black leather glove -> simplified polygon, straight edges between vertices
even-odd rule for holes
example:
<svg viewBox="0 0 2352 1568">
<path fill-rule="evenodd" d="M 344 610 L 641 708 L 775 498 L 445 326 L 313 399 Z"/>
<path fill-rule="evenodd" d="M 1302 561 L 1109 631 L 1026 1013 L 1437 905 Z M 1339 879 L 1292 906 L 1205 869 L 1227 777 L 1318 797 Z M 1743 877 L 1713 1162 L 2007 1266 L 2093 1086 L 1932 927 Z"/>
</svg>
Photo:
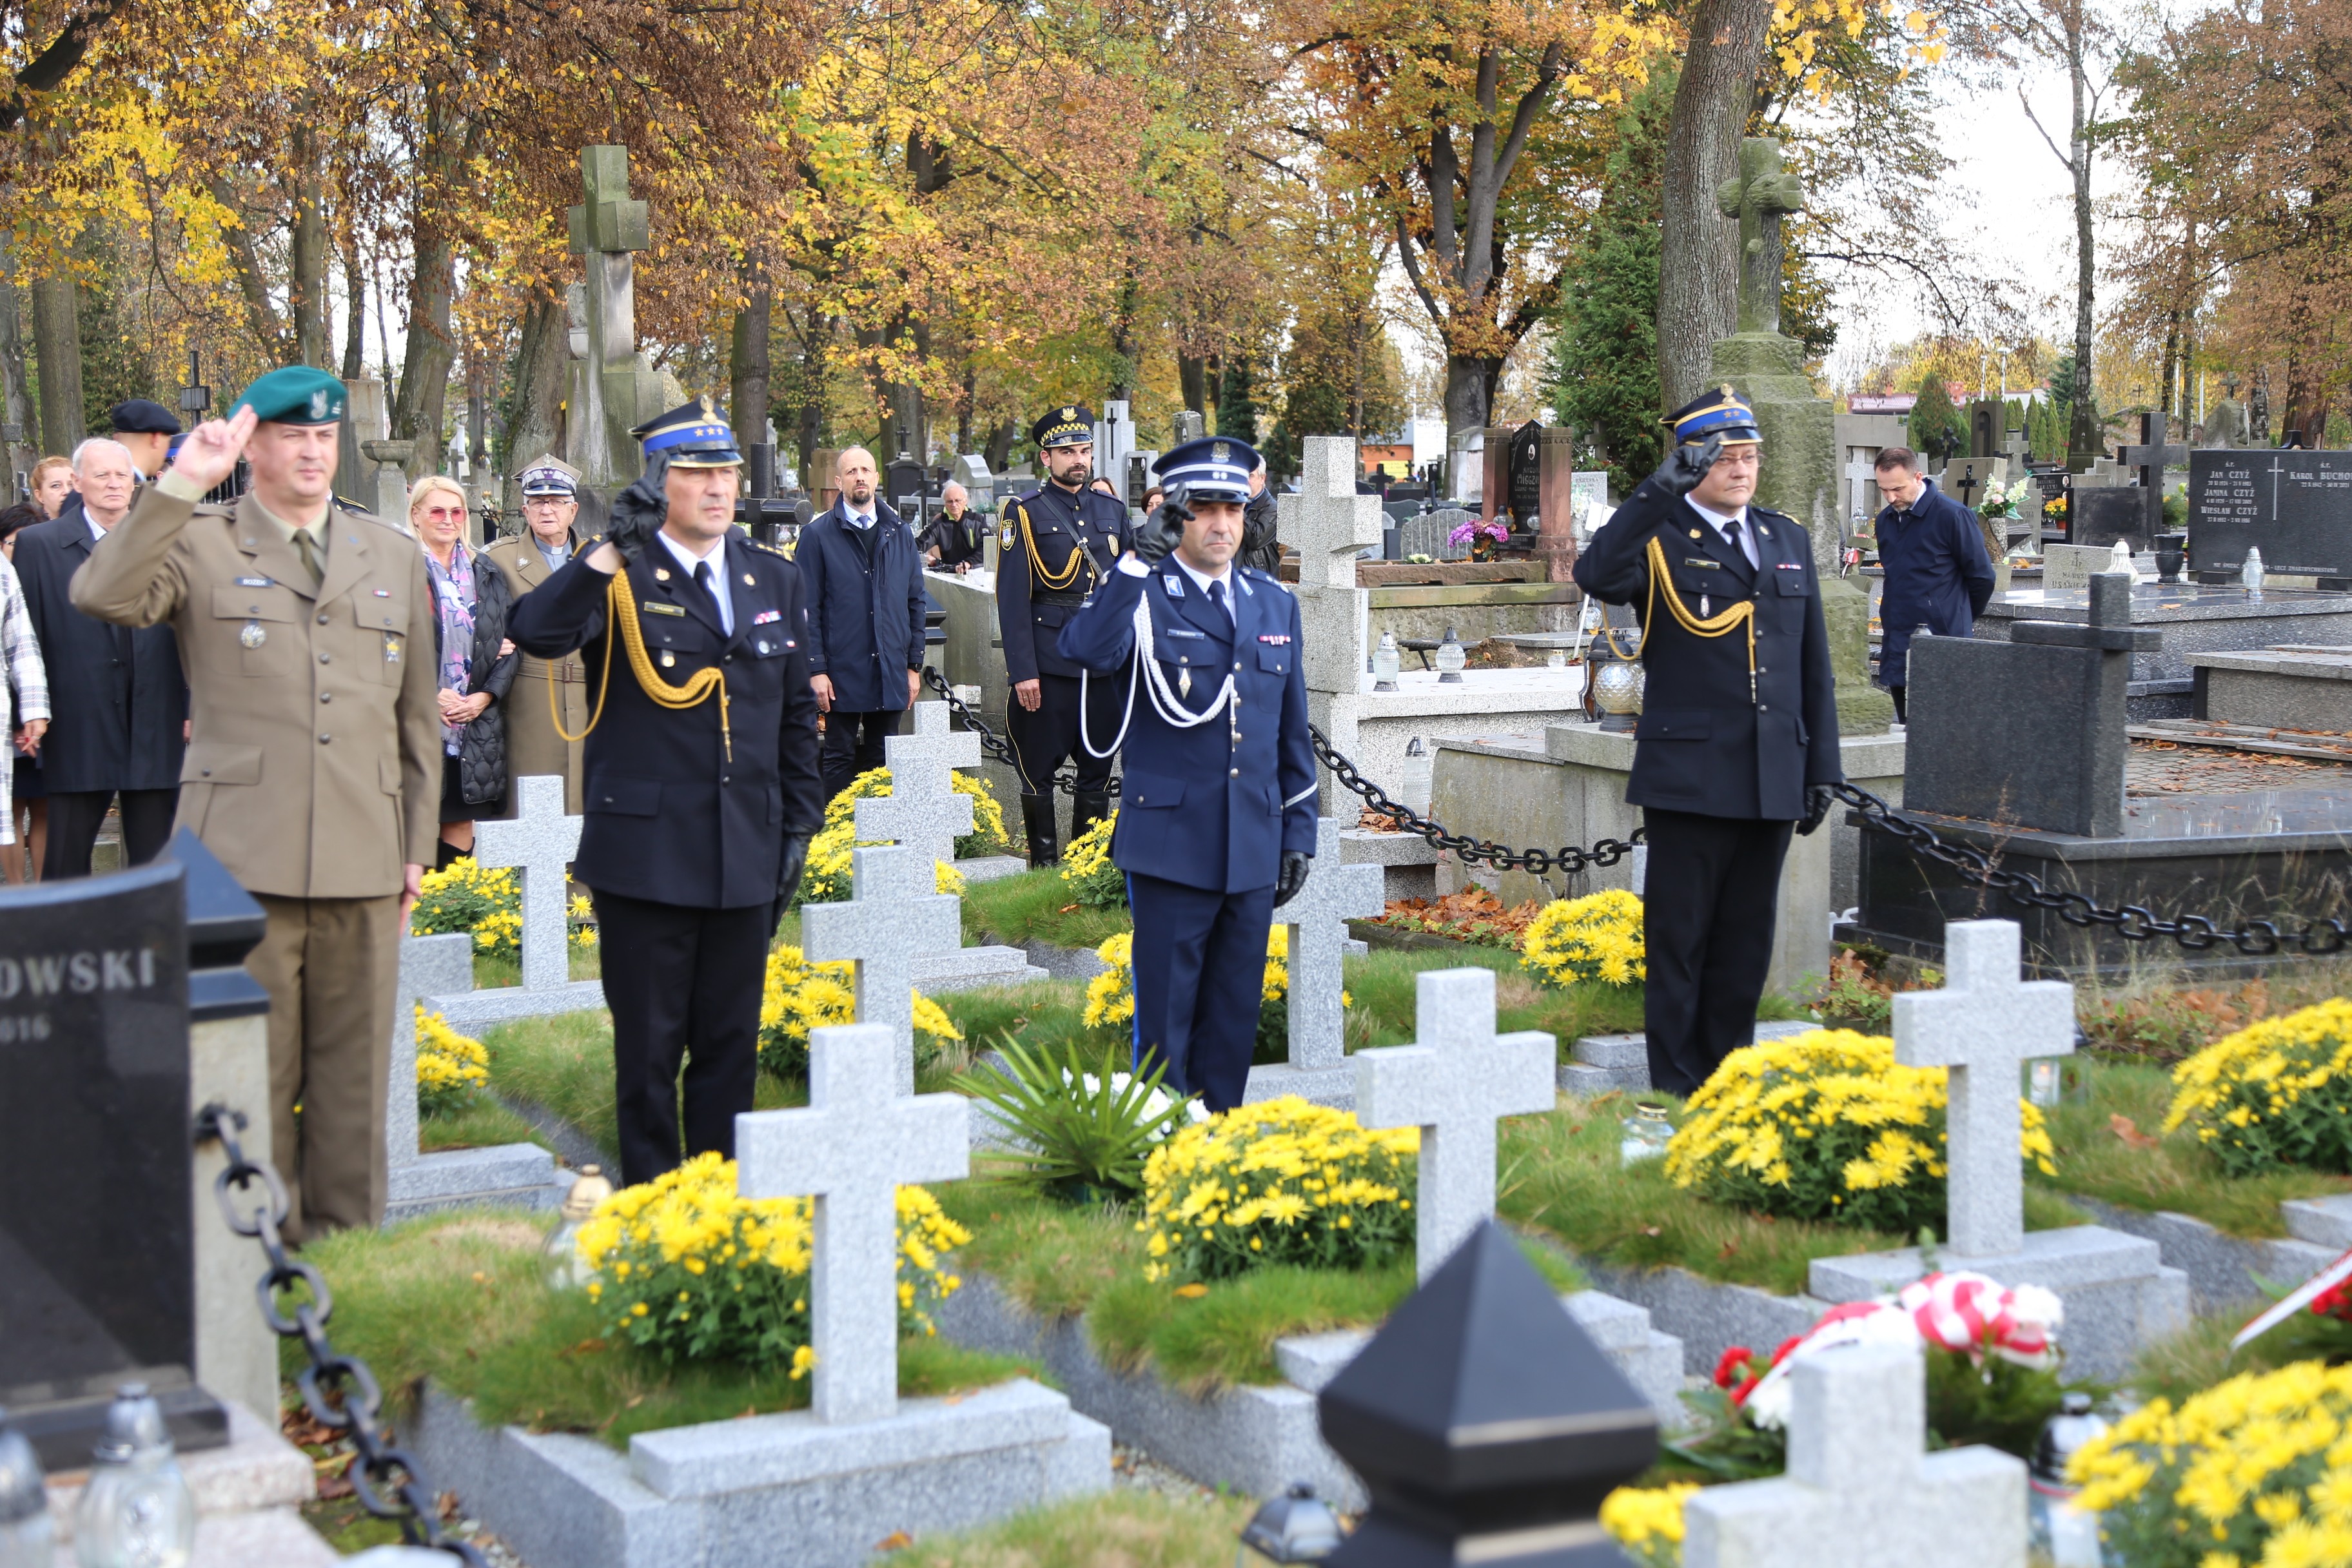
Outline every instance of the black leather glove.
<svg viewBox="0 0 2352 1568">
<path fill-rule="evenodd" d="M 1805 814 L 1797 826 L 1796 832 L 1801 836 L 1809 836 L 1820 826 L 1832 808 L 1834 797 L 1829 785 L 1822 784 L 1807 785 Z"/>
<path fill-rule="evenodd" d="M 620 552 L 625 563 L 633 562 L 640 552 L 648 545 L 667 517 L 667 501 L 664 480 L 668 461 L 666 453 L 649 456 L 644 474 L 628 487 L 613 501 L 605 538 Z"/>
<path fill-rule="evenodd" d="M 1169 492 L 1162 504 L 1133 530 L 1130 548 L 1145 564 L 1155 564 L 1174 550 L 1183 536 L 1184 524 L 1193 516 L 1188 503 L 1188 487 L 1180 486 Z"/>
<path fill-rule="evenodd" d="M 810 836 L 803 834 L 792 834 L 785 837 L 778 872 L 777 889 L 777 902 L 780 909 L 788 905 L 796 892 L 802 879 L 811 840 Z"/>
<path fill-rule="evenodd" d="M 1699 446 L 1680 445 L 1673 448 L 1651 477 L 1675 497 L 1684 497 L 1701 481 L 1721 453 L 1724 444 L 1721 435 L 1715 435 Z"/>
<path fill-rule="evenodd" d="M 1272 907 L 1278 908 L 1286 903 L 1299 892 L 1307 880 L 1311 868 L 1312 858 L 1302 851 L 1285 851 L 1282 856 Z"/>
</svg>

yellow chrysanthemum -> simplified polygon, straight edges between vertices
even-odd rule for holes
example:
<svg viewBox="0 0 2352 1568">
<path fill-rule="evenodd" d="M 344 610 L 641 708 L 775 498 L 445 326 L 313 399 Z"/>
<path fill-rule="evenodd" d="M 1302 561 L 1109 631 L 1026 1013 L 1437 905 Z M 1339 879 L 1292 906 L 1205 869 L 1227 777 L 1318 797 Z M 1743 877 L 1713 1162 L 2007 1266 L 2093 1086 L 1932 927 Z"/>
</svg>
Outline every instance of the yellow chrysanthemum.
<svg viewBox="0 0 2352 1568">
<path fill-rule="evenodd" d="M 1581 981 L 1631 986 L 1646 979 L 1646 953 L 1641 899 L 1627 890 L 1609 889 L 1577 899 L 1552 901 L 1528 925 L 1521 940 L 1522 964 L 1549 985 L 1563 986 Z"/>
</svg>

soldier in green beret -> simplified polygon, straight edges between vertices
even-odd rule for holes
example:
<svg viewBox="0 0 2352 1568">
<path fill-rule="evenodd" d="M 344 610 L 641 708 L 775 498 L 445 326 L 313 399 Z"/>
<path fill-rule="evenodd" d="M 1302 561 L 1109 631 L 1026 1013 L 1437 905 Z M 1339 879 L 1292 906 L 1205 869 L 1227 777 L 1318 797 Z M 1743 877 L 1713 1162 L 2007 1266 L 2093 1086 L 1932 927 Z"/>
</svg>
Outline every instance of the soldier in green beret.
<svg viewBox="0 0 2352 1568">
<path fill-rule="evenodd" d="M 324 371 L 293 365 L 257 379 L 226 418 L 204 422 L 74 575 L 70 599 L 84 614 L 129 626 L 173 626 L 189 683 L 194 732 L 182 770 L 177 825 L 192 829 L 265 908 L 268 930 L 247 966 L 269 994 L 271 1159 L 288 1181 L 290 1237 L 380 1224 L 385 1202 L 387 1077 L 399 941 L 425 866 L 436 859 L 442 756 L 435 650 L 437 619 L 422 552 L 414 539 L 373 516 L 331 506 L 345 387 Z M 251 488 L 232 505 L 203 504 L 202 498 L 231 477 L 241 456 L 250 464 Z"/>
</svg>

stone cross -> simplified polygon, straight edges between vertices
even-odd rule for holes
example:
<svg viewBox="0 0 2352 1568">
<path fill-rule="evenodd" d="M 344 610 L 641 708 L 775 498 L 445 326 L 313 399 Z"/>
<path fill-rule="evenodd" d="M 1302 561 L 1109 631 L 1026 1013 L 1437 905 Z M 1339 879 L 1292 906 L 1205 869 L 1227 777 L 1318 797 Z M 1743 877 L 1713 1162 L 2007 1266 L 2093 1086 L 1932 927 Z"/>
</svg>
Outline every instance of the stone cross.
<svg viewBox="0 0 2352 1568">
<path fill-rule="evenodd" d="M 566 868 L 577 855 L 583 818 L 565 814 L 565 781 L 559 775 L 535 775 L 514 781 L 520 805 L 513 820 L 484 820 L 476 825 L 475 859 L 482 868 L 519 869 L 521 877 L 520 932 L 522 990 L 554 991 L 570 983 L 566 922 Z"/>
<path fill-rule="evenodd" d="M 1843 472 L 1851 486 L 1848 511 L 1849 522 L 1857 520 L 1867 521 L 1873 514 L 1873 509 L 1866 507 L 1866 486 L 1875 483 L 1875 473 L 1873 459 L 1863 455 L 1861 449 L 1853 449 L 1856 453 L 1844 468 Z"/>
<path fill-rule="evenodd" d="M 974 808 L 971 797 L 952 791 L 951 773 L 956 766 L 978 768 L 982 756 L 979 734 L 950 728 L 949 707 L 945 702 L 915 703 L 915 734 L 886 737 L 886 758 L 892 780 L 889 796 L 859 798 L 853 804 L 857 839 L 888 839 L 915 849 L 926 866 L 936 860 L 954 864 L 956 839 L 973 831 Z"/>
<path fill-rule="evenodd" d="M 810 1289 L 815 1416 L 835 1425 L 886 1419 L 897 1410 L 898 1321 L 896 1193 L 898 1184 L 961 1179 L 969 1173 L 969 1101 L 956 1094 L 906 1095 L 893 1088 L 893 1040 L 883 1026 L 863 1024 L 814 1028 L 810 1046 L 809 1104 L 805 1109 L 745 1113 L 737 1118 L 738 1190 L 745 1198 L 813 1196 Z"/>
<path fill-rule="evenodd" d="M 1796 1364 L 1783 1477 L 1706 1489 L 1685 1504 L 1685 1568 L 1875 1568 L 1887 1564 L 1969 1564 L 1971 1568 L 2025 1568 L 2027 1477 L 2024 1462 L 1985 1446 L 1924 1453 L 1927 1409 L 1924 1354 L 1914 1346 L 1849 1345 L 1811 1356 Z"/>
<path fill-rule="evenodd" d="M 1278 538 L 1300 552 L 1300 574 L 1297 591 L 1301 608 L 1304 647 L 1301 656 L 1306 684 L 1313 692 L 1354 694 L 1363 689 L 1367 676 L 1366 621 L 1370 591 L 1356 587 L 1356 563 L 1360 551 L 1381 544 L 1383 519 L 1378 497 L 1356 495 L 1357 447 L 1351 437 L 1309 437 L 1304 438 L 1299 493 L 1277 498 Z"/>
<path fill-rule="evenodd" d="M 627 148 L 620 145 L 583 146 L 580 160 L 584 203 L 566 209 L 569 248 L 583 259 L 585 356 L 567 427 L 565 458 L 580 469 L 583 486 L 604 489 L 634 478 L 641 467 L 636 443 L 625 432 L 638 421 L 634 312 L 634 253 L 651 247 L 647 204 L 629 196 Z"/>
<path fill-rule="evenodd" d="M 1288 926 L 1288 1065 L 1301 1071 L 1334 1068 L 1342 1065 L 1345 1016 L 1342 1005 L 1344 957 L 1348 918 L 1379 916 L 1385 909 L 1384 873 L 1379 865 L 1342 865 L 1339 821 L 1330 817 L 1319 817 L 1313 869 L 1298 894 L 1275 912 L 1276 921 Z"/>
<path fill-rule="evenodd" d="M 1946 928 L 1946 984 L 1940 991 L 1898 993 L 1892 1017 L 1897 1060 L 1907 1067 L 1948 1068 L 1947 1126 L 1948 1251 L 1960 1258 L 1999 1258 L 2016 1254 L 2023 1245 L 2020 1100 L 2023 1061 L 2068 1055 L 2074 1049 L 2075 1025 L 2072 984 L 2057 981 L 2020 982 L 2021 932 L 2016 921 L 1987 920 L 1948 922 Z"/>
<path fill-rule="evenodd" d="M 912 974 L 916 959 L 961 945 L 961 900 L 936 892 L 932 862 L 908 846 L 882 846 L 853 849 L 853 898 L 850 901 L 806 904 L 802 909 L 803 954 L 812 962 L 854 962 L 857 1022 L 886 1026 L 895 1043 L 897 1093 L 910 1096 L 914 1087 Z"/>
<path fill-rule="evenodd" d="M 1557 1103 L 1554 1037 L 1538 1031 L 1496 1034 L 1495 971 L 1474 968 L 1421 973 L 1417 978 L 1416 1044 L 1361 1051 L 1355 1056 L 1357 1113 L 1361 1126 L 1373 1129 L 1413 1126 L 1420 1129 L 1416 1247 L 1418 1278 L 1426 1282 L 1496 1206 L 1496 1121 L 1503 1116 L 1548 1111 Z"/>
<path fill-rule="evenodd" d="M 417 1100 L 415 1008 L 422 1002 L 472 991 L 474 937 L 468 932 L 403 937 L 399 947 L 391 1044 L 388 1100 L 385 1129 L 389 1167 L 397 1185 L 397 1173 L 416 1164 L 420 1157 Z"/>
<path fill-rule="evenodd" d="M 2168 444 L 2168 416 L 2159 411 L 2142 414 L 2140 445 L 2121 447 L 2117 455 L 2122 464 L 2136 467 L 2146 509 L 2147 534 L 2151 542 L 2164 530 L 2162 514 L 2164 470 L 2168 465 L 2186 464 L 2189 456 L 2187 446 Z"/>
<path fill-rule="evenodd" d="M 1738 220 L 1741 265 L 1738 309 L 1739 333 L 1780 333 L 1783 258 L 1782 216 L 1804 209 L 1805 195 L 1798 176 L 1781 171 L 1781 142 L 1776 138 L 1745 138 L 1741 143 L 1739 174 L 1724 182 L 1717 191 L 1720 213 Z"/>
</svg>

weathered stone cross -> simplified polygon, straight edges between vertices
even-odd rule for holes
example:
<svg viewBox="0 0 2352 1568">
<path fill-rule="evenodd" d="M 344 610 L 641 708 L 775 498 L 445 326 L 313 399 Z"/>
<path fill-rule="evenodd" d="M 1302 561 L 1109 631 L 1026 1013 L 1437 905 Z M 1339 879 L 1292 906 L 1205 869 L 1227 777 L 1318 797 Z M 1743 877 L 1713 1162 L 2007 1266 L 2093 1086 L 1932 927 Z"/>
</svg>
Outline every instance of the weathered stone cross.
<svg viewBox="0 0 2352 1568">
<path fill-rule="evenodd" d="M 1306 683 L 1313 692 L 1352 694 L 1363 689 L 1367 676 L 1366 619 L 1370 591 L 1357 587 L 1357 559 L 1361 549 L 1380 544 L 1383 520 L 1377 497 L 1356 495 L 1356 443 L 1347 437 L 1306 437 L 1299 494 L 1278 497 L 1279 535 L 1300 552 L 1299 597 L 1305 641 L 1301 656 Z"/>
<path fill-rule="evenodd" d="M 1946 984 L 1940 991 L 1900 993 L 1894 1000 L 1893 1025 L 1897 1060 L 1907 1067 L 1948 1068 L 1947 1124 L 1948 1252 L 1963 1258 L 2000 1258 L 2015 1254 L 2023 1247 L 2021 1100 L 2021 1064 L 2028 1059 L 2072 1055 L 2075 1028 L 2072 985 L 2059 981 L 2020 982 L 2021 927 L 2008 921 L 1950 921 L 1946 928 Z"/>
<path fill-rule="evenodd" d="M 391 1043 L 388 1100 L 385 1128 L 389 1168 L 395 1186 L 402 1170 L 416 1165 L 420 1158 L 417 1098 L 415 1009 L 420 1003 L 472 991 L 474 936 L 460 932 L 425 936 L 404 936 L 399 948 Z"/>
<path fill-rule="evenodd" d="M 893 788 L 887 797 L 864 797 L 853 803 L 857 839 L 888 839 L 916 850 L 927 867 L 933 860 L 954 864 L 956 839 L 973 831 L 972 797 L 953 792 L 950 776 L 955 766 L 977 768 L 982 756 L 978 733 L 951 730 L 948 706 L 945 702 L 919 702 L 915 705 L 915 734 L 886 738 L 886 754 Z"/>
<path fill-rule="evenodd" d="M 807 904 L 802 908 L 803 952 L 812 962 L 854 961 L 857 1022 L 887 1026 L 895 1043 L 897 1093 L 911 1096 L 914 1086 L 912 974 L 915 959 L 959 945 L 961 939 L 961 900 L 953 895 L 936 894 L 932 863 L 903 844 L 853 849 L 853 897 L 849 901 Z"/>
<path fill-rule="evenodd" d="M 1357 1115 L 1365 1128 L 1419 1127 L 1420 1136 L 1416 1237 L 1418 1278 L 1425 1282 L 1476 1227 L 1493 1214 L 1496 1195 L 1496 1123 L 1502 1116 L 1549 1111 L 1557 1100 L 1554 1037 L 1538 1031 L 1496 1035 L 1495 971 L 1475 968 L 1421 973 L 1417 978 L 1417 1040 L 1413 1045 L 1360 1051 L 1355 1056 Z"/>
<path fill-rule="evenodd" d="M 1781 171 L 1781 142 L 1773 138 L 1745 138 L 1740 150 L 1740 174 L 1722 184 L 1717 192 L 1720 213 L 1738 220 L 1741 266 L 1738 307 L 1739 333 L 1780 333 L 1783 266 L 1782 217 L 1804 208 L 1805 194 L 1798 176 Z"/>
<path fill-rule="evenodd" d="M 2168 465 L 2186 464 L 2190 453 L 2186 446 L 2168 443 L 2168 416 L 2158 411 L 2142 414 L 2140 444 L 2119 448 L 2118 460 L 2137 468 L 2138 484 L 2142 489 L 2147 531 L 2151 548 L 2156 535 L 2163 531 L 2163 488 L 2165 469 Z"/>
<path fill-rule="evenodd" d="M 2027 1475 L 2022 1461 L 1987 1447 L 1969 1447 L 1925 1455 L 1926 1385 L 1923 1354 L 1917 1348 L 1853 1344 L 1807 1358 L 1794 1367 L 1785 1474 L 1780 1478 L 1706 1489 L 1685 1505 L 1685 1568 L 1836 1568 L 1840 1565 L 1967 1563 L 1989 1568 L 2025 1568 Z"/>
<path fill-rule="evenodd" d="M 1339 822 L 1332 817 L 1318 818 L 1315 865 L 1303 889 L 1274 916 L 1289 928 L 1287 968 L 1288 1066 L 1303 1072 L 1340 1067 L 1344 1055 L 1343 964 L 1349 917 L 1379 916 L 1384 910 L 1384 873 L 1379 865 L 1342 865 Z"/>
<path fill-rule="evenodd" d="M 513 820 L 486 820 L 477 824 L 475 858 L 484 868 L 517 868 L 521 877 L 521 989 L 528 991 L 555 990 L 569 984 L 566 915 L 566 868 L 578 854 L 583 817 L 566 815 L 564 779 L 554 775 L 537 775 L 515 781 L 520 805 Z"/>
<path fill-rule="evenodd" d="M 584 271 L 585 366 L 577 384 L 580 404 L 567 424 L 567 458 L 582 470 L 583 485 L 602 489 L 634 477 L 638 470 L 635 444 L 625 433 L 635 421 L 634 293 L 634 253 L 651 247 L 647 204 L 629 196 L 627 147 L 609 144 L 583 147 L 581 160 L 583 202 L 566 210 L 570 250 L 581 257 Z"/>
<path fill-rule="evenodd" d="M 809 1104 L 805 1109 L 741 1114 L 737 1119 L 738 1190 L 747 1199 L 813 1195 L 811 1298 L 814 1414 L 821 1423 L 844 1424 L 887 1419 L 898 1407 L 897 1188 L 899 1184 L 960 1179 L 969 1173 L 969 1111 L 966 1099 L 948 1093 L 909 1097 L 893 1089 L 893 1042 L 884 1027 L 860 1024 L 816 1028 L 811 1033 Z"/>
<path fill-rule="evenodd" d="M 1874 514 L 1867 505 L 1868 491 L 1865 487 L 1874 482 L 1874 468 L 1872 459 L 1857 455 L 1844 467 L 1843 473 L 1851 487 L 1848 510 L 1849 522 L 1865 521 Z"/>
</svg>

